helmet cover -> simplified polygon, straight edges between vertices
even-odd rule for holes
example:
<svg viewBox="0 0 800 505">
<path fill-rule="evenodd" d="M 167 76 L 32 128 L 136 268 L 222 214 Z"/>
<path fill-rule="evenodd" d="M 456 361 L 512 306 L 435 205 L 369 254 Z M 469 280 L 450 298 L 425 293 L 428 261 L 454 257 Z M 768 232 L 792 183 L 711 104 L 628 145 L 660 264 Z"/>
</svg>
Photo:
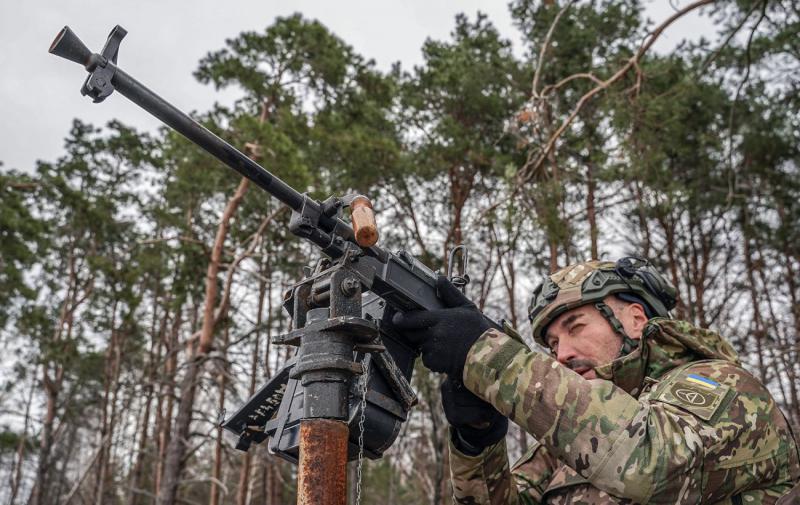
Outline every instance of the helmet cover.
<svg viewBox="0 0 800 505">
<path fill-rule="evenodd" d="M 642 301 L 648 317 L 669 317 L 669 310 L 675 307 L 677 291 L 647 260 L 636 257 L 625 257 L 615 262 L 593 260 L 568 266 L 559 270 L 552 274 L 534 290 L 529 309 L 529 314 L 534 340 L 541 345 L 547 347 L 544 337 L 547 326 L 560 315 L 574 308 L 587 304 L 601 302 L 608 296 L 622 294 L 621 299 L 628 301 Z"/>
</svg>

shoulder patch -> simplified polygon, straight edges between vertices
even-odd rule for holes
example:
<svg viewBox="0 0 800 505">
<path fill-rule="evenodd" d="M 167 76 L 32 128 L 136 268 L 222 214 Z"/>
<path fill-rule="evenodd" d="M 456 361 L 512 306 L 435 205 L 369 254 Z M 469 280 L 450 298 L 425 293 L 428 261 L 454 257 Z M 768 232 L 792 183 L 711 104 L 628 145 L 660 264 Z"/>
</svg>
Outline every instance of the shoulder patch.
<svg viewBox="0 0 800 505">
<path fill-rule="evenodd" d="M 706 421 L 711 420 L 723 404 L 727 404 L 726 399 L 735 395 L 729 386 L 719 383 L 710 378 L 694 373 L 682 372 L 673 379 L 661 384 L 653 398 L 653 400 L 671 404 L 689 412 Z"/>
</svg>

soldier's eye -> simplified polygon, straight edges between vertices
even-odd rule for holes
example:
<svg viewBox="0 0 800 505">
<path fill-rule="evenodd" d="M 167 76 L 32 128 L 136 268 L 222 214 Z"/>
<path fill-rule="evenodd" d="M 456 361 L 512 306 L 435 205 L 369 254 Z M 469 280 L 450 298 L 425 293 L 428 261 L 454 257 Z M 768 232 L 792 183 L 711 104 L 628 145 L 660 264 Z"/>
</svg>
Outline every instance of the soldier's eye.
<svg viewBox="0 0 800 505">
<path fill-rule="evenodd" d="M 577 332 L 585 326 L 583 323 L 578 323 L 573 325 L 569 328 L 569 332 L 570 334 L 574 334 Z"/>
</svg>

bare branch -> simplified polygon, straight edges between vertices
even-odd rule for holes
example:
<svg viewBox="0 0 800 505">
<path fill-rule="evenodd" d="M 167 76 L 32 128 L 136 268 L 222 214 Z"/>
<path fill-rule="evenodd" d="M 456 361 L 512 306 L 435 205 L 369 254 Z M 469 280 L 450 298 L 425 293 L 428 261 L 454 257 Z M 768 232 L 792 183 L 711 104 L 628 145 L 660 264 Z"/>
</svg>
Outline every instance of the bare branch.
<svg viewBox="0 0 800 505">
<path fill-rule="evenodd" d="M 190 243 L 201 245 L 205 245 L 205 243 L 197 239 L 191 237 L 185 236 L 176 236 L 170 237 L 158 238 L 143 240 L 137 242 L 138 245 L 149 245 L 166 242 L 172 240 L 177 240 Z"/>
<path fill-rule="evenodd" d="M 571 7 L 575 0 L 570 0 L 557 14 L 549 28 L 542 45 L 532 83 L 532 93 L 533 97 L 538 98 L 537 90 L 541 72 L 543 66 L 545 54 L 550 45 L 551 40 L 556 26 L 559 22 L 563 14 Z"/>
<path fill-rule="evenodd" d="M 72 488 L 67 495 L 65 499 L 65 505 L 69 504 L 90 472 L 109 440 L 110 434 L 106 434 L 101 441 L 95 453 L 85 468 L 83 473 L 74 484 Z"/>
<path fill-rule="evenodd" d="M 752 13 L 757 9 L 759 5 L 758 3 L 754 3 L 750 10 L 745 15 L 737 26 L 730 32 L 726 38 L 720 45 L 704 62 L 700 70 L 700 74 L 704 73 L 710 64 L 717 58 L 724 48 L 728 46 L 728 45 L 749 19 Z"/>
<path fill-rule="evenodd" d="M 288 207 L 281 206 L 264 219 L 255 233 L 248 239 L 249 243 L 247 249 L 240 254 L 232 263 L 227 271 L 225 283 L 222 297 L 214 318 L 214 325 L 217 325 L 225 315 L 229 305 L 231 288 L 233 281 L 233 277 L 237 270 L 240 263 L 251 255 L 268 225 L 282 212 Z"/>
<path fill-rule="evenodd" d="M 23 191 L 31 191 L 39 188 L 40 184 L 37 182 L 20 182 L 18 183 L 9 183 L 5 185 L 8 189 Z"/>
<path fill-rule="evenodd" d="M 543 97 L 550 93 L 559 89 L 568 83 L 574 80 L 581 79 L 586 79 L 590 80 L 599 86 L 603 86 L 603 81 L 598 78 L 590 73 L 576 73 L 565 78 L 555 84 L 549 85 L 542 90 L 541 97 Z"/>
<path fill-rule="evenodd" d="M 667 27 L 686 14 L 696 9 L 712 3 L 716 0 L 698 0 L 672 15 L 654 30 L 631 58 L 618 70 L 610 77 L 593 88 L 582 96 L 572 111 L 555 132 L 551 135 L 544 148 L 521 168 L 517 178 L 519 186 L 528 182 L 554 150 L 555 144 L 589 101 L 596 95 L 610 87 L 624 77 L 631 69 L 635 67 Z"/>
<path fill-rule="evenodd" d="M 233 196 L 228 202 L 220 219 L 206 274 L 206 285 L 203 315 L 203 319 L 198 348 L 199 354 L 206 354 L 211 348 L 213 341 L 213 331 L 216 320 L 214 313 L 214 302 L 217 292 L 217 275 L 224 245 L 230 225 L 230 221 L 243 199 L 249 187 L 250 181 L 243 177 Z"/>
<path fill-rule="evenodd" d="M 761 15 L 753 27 L 749 35 L 746 47 L 746 59 L 745 74 L 739 83 L 732 101 L 729 115 L 728 130 L 728 146 L 729 178 L 728 199 L 729 205 L 732 204 L 735 192 L 735 175 L 733 157 L 733 133 L 736 103 L 744 86 L 749 79 L 751 68 L 751 46 L 753 38 L 761 23 L 766 18 L 767 0 L 763 0 Z"/>
</svg>

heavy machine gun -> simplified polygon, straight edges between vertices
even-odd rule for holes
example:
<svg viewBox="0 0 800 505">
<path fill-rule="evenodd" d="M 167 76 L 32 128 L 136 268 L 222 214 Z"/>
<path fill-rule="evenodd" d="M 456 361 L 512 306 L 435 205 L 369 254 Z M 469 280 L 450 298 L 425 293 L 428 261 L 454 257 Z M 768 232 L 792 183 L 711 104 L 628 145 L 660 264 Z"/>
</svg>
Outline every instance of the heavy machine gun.
<svg viewBox="0 0 800 505">
<path fill-rule="evenodd" d="M 296 356 L 232 416 L 223 422 L 223 427 L 238 437 L 237 448 L 247 450 L 251 444 L 270 439 L 270 450 L 298 464 L 298 502 L 345 504 L 345 461 L 365 455 L 376 459 L 392 444 L 417 397 L 409 384 L 417 351 L 391 329 L 390 320 L 397 311 L 442 308 L 435 289 L 436 274 L 404 250 L 393 254 L 376 245 L 378 234 L 370 201 L 364 196 L 332 197 L 321 202 L 300 193 L 121 70 L 116 64 L 121 40 L 128 33 L 118 25 L 111 32 L 101 53 L 92 53 L 67 26 L 59 32 L 48 51 L 84 66 L 89 73 L 80 92 L 98 103 L 117 91 L 291 208 L 290 232 L 315 244 L 324 255 L 284 296 L 284 307 L 291 316 L 294 330 L 274 342 L 298 346 Z M 341 219 L 346 206 L 351 210 L 352 226 Z M 463 271 L 455 280 L 463 285 L 468 279 Z M 314 475 L 315 469 L 321 469 L 326 475 Z M 321 479 L 334 485 L 320 486 Z"/>
</svg>

